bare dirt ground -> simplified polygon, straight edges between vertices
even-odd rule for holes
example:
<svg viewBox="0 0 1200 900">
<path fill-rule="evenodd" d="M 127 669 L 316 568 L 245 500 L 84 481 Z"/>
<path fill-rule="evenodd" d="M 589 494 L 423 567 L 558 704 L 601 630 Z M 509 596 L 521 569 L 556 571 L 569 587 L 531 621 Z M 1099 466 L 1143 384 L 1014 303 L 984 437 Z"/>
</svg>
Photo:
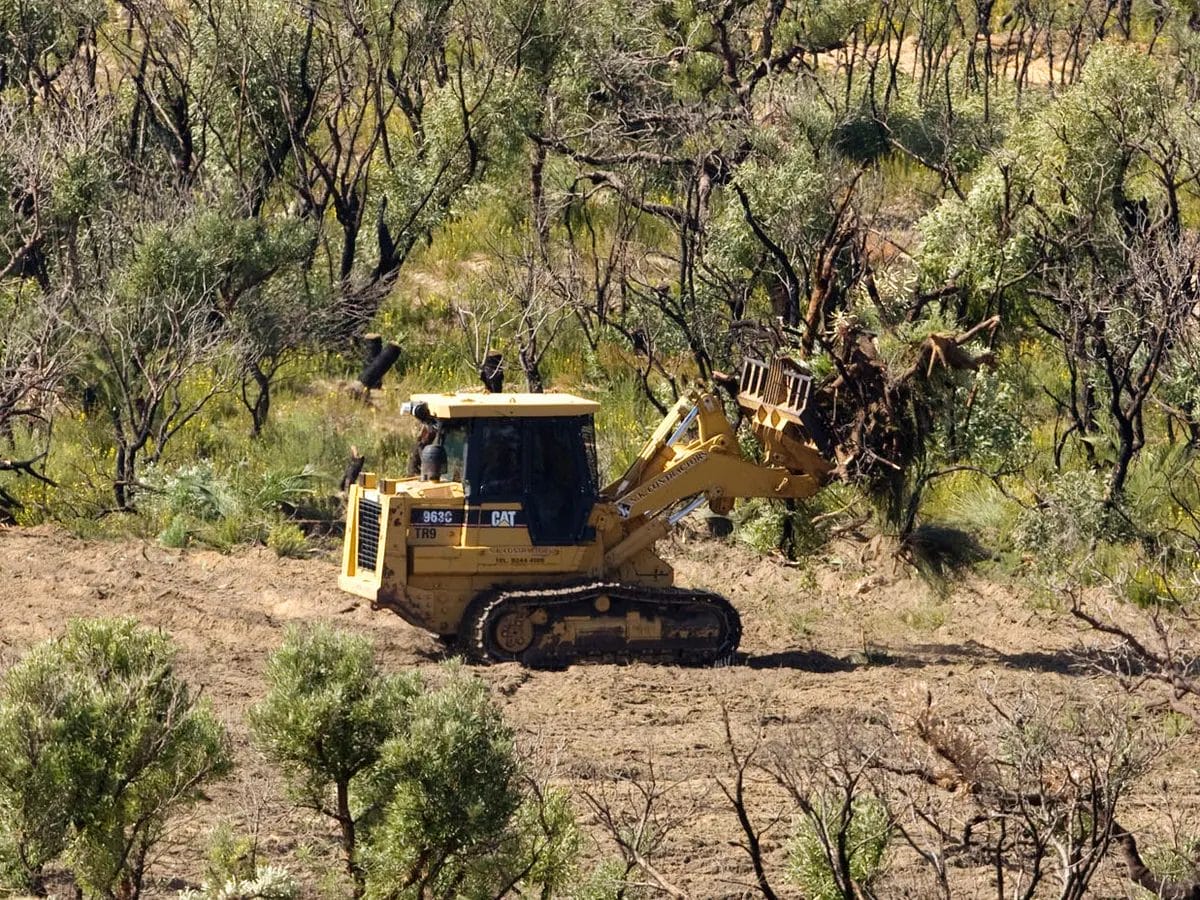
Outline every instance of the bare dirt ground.
<svg viewBox="0 0 1200 900">
<path fill-rule="evenodd" d="M 968 719 L 980 706 L 980 684 L 1007 692 L 1030 682 L 1061 697 L 1120 693 L 1119 687 L 1074 652 L 1094 640 L 1067 617 L 1001 586 L 971 577 L 941 595 L 887 555 L 873 561 L 860 545 L 845 545 L 808 568 L 790 568 L 731 544 L 693 538 L 669 546 L 678 582 L 722 591 L 741 609 L 745 628 L 740 665 L 708 670 L 644 666 L 581 666 L 562 672 L 529 672 L 510 665 L 478 668 L 524 743 L 555 763 L 552 776 L 576 793 L 621 797 L 621 778 L 647 778 L 652 767 L 659 785 L 671 785 L 663 810 L 679 819 L 657 861 L 664 875 L 696 898 L 747 897 L 752 879 L 737 826 L 716 782 L 729 772 L 722 711 L 727 708 L 737 740 L 819 737 L 839 717 L 887 711 L 929 691 Z M 263 693 L 265 659 L 280 643 L 288 623 L 322 621 L 373 636 L 388 668 L 433 667 L 445 656 L 439 643 L 387 613 L 376 612 L 335 588 L 336 562 L 331 553 L 309 560 L 278 559 L 265 549 L 226 555 L 208 551 L 176 551 L 141 542 L 84 542 L 52 529 L 0 530 L 0 661 L 9 665 L 29 644 L 58 633 L 73 616 L 126 615 L 168 632 L 180 646 L 183 673 L 210 697 L 234 734 L 239 769 L 180 829 L 155 870 L 162 891 L 200 880 L 205 836 L 216 822 L 229 819 L 243 829 L 258 823 L 264 855 L 291 867 L 316 895 L 334 887 L 327 827 L 288 808 L 276 776 L 249 744 L 244 713 Z M 753 782 L 750 796 L 762 824 L 781 818 L 765 840 L 769 857 L 776 864 L 792 817 L 783 795 L 764 781 Z M 1183 785 L 1172 801 L 1177 808 L 1195 807 L 1194 739 L 1175 744 L 1156 776 Z M 1157 789 L 1148 784 L 1122 814 L 1138 827 L 1154 826 L 1164 815 Z M 886 896 L 924 897 L 924 890 L 899 861 Z M 1097 896 L 1127 897 L 1118 864 L 1108 864 Z M 580 815 L 598 841 L 592 852 L 598 859 L 610 855 L 581 798 Z M 996 896 L 984 869 L 971 896 Z M 779 877 L 780 892 L 800 893 Z"/>
</svg>

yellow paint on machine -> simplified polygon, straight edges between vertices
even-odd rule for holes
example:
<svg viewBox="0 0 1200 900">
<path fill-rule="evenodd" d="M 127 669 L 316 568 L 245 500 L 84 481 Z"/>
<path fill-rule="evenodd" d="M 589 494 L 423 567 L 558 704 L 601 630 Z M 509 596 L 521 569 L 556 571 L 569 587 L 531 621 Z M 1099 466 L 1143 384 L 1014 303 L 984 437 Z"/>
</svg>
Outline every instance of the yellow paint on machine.
<svg viewBox="0 0 1200 900">
<path fill-rule="evenodd" d="M 821 488 L 834 468 L 804 432 L 805 406 L 811 378 L 802 364 L 778 359 L 769 365 L 747 360 L 737 401 L 763 450 L 762 461 L 745 456 L 718 394 L 699 390 L 686 394 L 661 422 L 624 474 L 601 490 L 590 474 L 580 486 L 555 482 L 555 454 L 543 449 L 548 464 L 534 477 L 529 446 L 571 435 L 578 444 L 600 404 L 567 394 L 480 393 L 414 394 L 411 407 L 438 428 L 457 428 L 460 435 L 520 434 L 523 481 L 519 489 L 488 494 L 468 471 L 483 472 L 496 448 L 515 454 L 510 444 L 465 442 L 462 481 L 381 478 L 365 472 L 349 490 L 340 588 L 394 611 L 414 625 L 449 638 L 461 632 L 471 602 L 498 590 L 541 589 L 599 581 L 649 588 L 671 587 L 674 572 L 653 548 L 676 521 L 675 511 L 706 501 L 715 514 L 729 513 L 736 497 L 807 498 Z M 589 634 L 618 635 L 648 645 L 664 637 L 664 619 L 657 614 L 610 612 L 605 598 L 597 599 L 592 617 L 575 614 L 544 625 L 569 643 Z M 547 539 L 546 523 L 577 515 L 570 540 Z M 505 632 L 510 643 L 528 633 L 529 623 L 509 618 Z M 524 499 L 470 504 L 470 500 L 516 496 Z"/>
</svg>

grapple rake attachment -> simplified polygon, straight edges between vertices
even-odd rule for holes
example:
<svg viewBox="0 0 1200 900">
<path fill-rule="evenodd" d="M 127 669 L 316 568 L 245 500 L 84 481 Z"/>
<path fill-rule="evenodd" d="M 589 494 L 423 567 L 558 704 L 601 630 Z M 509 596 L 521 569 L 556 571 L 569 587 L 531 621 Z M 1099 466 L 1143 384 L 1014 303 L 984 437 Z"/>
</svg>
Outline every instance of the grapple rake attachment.
<svg viewBox="0 0 1200 900">
<path fill-rule="evenodd" d="M 811 413 L 808 408 L 812 390 L 812 374 L 803 362 L 781 356 L 768 363 L 750 357 L 744 360 L 739 384 L 738 403 L 749 414 L 751 425 L 764 449 L 767 463 L 782 466 L 793 472 L 803 472 L 823 477 L 833 470 L 833 465 L 813 443 L 810 427 Z"/>
<path fill-rule="evenodd" d="M 811 391 L 812 376 L 805 364 L 787 357 L 778 357 L 769 364 L 751 357 L 744 360 L 739 385 L 738 403 L 752 413 L 760 409 L 766 408 L 803 427 L 802 417 L 806 409 Z"/>
</svg>

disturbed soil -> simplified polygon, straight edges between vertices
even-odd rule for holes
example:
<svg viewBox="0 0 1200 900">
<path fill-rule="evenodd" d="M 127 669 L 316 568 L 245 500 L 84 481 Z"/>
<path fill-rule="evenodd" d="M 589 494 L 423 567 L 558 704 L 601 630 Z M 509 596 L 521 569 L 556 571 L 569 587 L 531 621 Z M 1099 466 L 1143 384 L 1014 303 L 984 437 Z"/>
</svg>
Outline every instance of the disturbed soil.
<svg viewBox="0 0 1200 900">
<path fill-rule="evenodd" d="M 724 718 L 743 752 L 756 742 L 816 745 L 830 736 L 835 723 L 866 716 L 887 717 L 928 696 L 965 722 L 981 715 L 983 695 L 1031 689 L 1060 698 L 1123 696 L 1119 683 L 1088 660 L 1098 641 L 1049 603 L 1024 596 L 1021 590 L 971 576 L 934 587 L 875 545 L 847 543 L 803 568 L 760 557 L 741 546 L 690 536 L 666 546 L 680 583 L 718 590 L 730 597 L 744 617 L 742 656 L 734 666 L 704 670 L 646 666 L 578 666 L 562 672 L 530 672 L 511 665 L 477 668 L 546 777 L 571 789 L 591 839 L 591 859 L 615 857 L 585 797 L 628 810 L 636 783 L 666 791 L 657 806 L 666 835 L 654 862 L 664 878 L 696 898 L 753 896 L 753 878 L 736 820 L 720 788 L 732 771 Z M 181 648 L 181 669 L 213 702 L 234 736 L 239 769 L 182 822 L 155 867 L 158 893 L 197 883 L 203 877 L 206 836 L 221 821 L 258 834 L 262 855 L 289 867 L 314 895 L 338 889 L 327 825 L 289 807 L 277 776 L 248 742 L 246 709 L 264 694 L 264 665 L 291 623 L 321 621 L 372 636 L 387 668 L 435 668 L 446 655 L 438 641 L 336 589 L 335 552 L 303 560 L 279 559 L 264 549 L 226 555 L 204 550 L 171 551 L 150 543 L 81 541 L 53 528 L 0 530 L 0 660 L 6 667 L 34 642 L 58 633 L 71 617 L 127 615 L 170 634 Z M 1170 782 L 1172 812 L 1195 810 L 1194 738 L 1186 735 L 1165 750 L 1154 774 L 1122 808 L 1129 825 L 1164 833 L 1163 781 Z M 747 797 L 764 835 L 767 861 L 778 873 L 795 811 L 784 793 L 765 777 L 751 777 Z M 883 896 L 928 896 L 915 862 L 895 856 Z M 1129 897 L 1119 864 L 1106 862 L 1096 896 Z M 988 868 L 980 865 L 969 892 L 963 896 L 996 896 Z M 800 896 L 781 873 L 772 879 L 781 896 Z"/>
</svg>

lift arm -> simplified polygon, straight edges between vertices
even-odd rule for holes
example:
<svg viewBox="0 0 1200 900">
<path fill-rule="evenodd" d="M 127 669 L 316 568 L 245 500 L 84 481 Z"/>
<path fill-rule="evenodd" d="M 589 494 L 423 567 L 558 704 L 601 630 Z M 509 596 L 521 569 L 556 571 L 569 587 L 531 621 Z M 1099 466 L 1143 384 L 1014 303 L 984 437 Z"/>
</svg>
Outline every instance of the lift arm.
<svg viewBox="0 0 1200 900">
<path fill-rule="evenodd" d="M 672 525 L 706 499 L 714 512 L 727 513 L 736 498 L 804 499 L 818 493 L 834 468 L 808 437 L 804 426 L 810 377 L 800 363 L 779 359 L 770 366 L 749 359 L 743 369 L 738 400 L 764 451 L 762 462 L 745 457 L 719 398 L 711 392 L 693 392 L 683 397 L 663 420 L 625 473 L 601 494 L 613 503 L 620 518 L 630 521 L 643 520 L 605 554 L 606 567 L 614 568 L 647 546 L 664 537 Z M 691 498 L 689 505 L 669 516 L 662 513 Z"/>
<path fill-rule="evenodd" d="M 782 467 L 755 463 L 730 451 L 722 437 L 708 441 L 696 441 L 673 448 L 676 452 L 659 471 L 654 471 L 640 484 L 616 498 L 616 508 L 621 518 L 635 518 L 641 515 L 652 515 L 690 497 L 701 494 L 719 506 L 727 506 L 722 501 L 738 498 L 767 497 L 782 499 L 801 499 L 816 494 L 823 482 L 809 473 L 794 473 Z"/>
<path fill-rule="evenodd" d="M 734 498 L 769 497 L 781 499 L 801 499 L 815 494 L 823 485 L 834 467 L 805 434 L 804 423 L 810 377 L 800 364 L 784 359 L 768 365 L 749 359 L 744 366 L 738 399 L 765 453 L 763 462 L 745 458 L 719 398 L 711 392 L 694 392 L 684 396 L 663 420 L 625 473 L 601 494 L 614 502 L 621 518 L 652 515 L 690 497 L 703 494 L 717 510 L 728 511 Z"/>
</svg>

